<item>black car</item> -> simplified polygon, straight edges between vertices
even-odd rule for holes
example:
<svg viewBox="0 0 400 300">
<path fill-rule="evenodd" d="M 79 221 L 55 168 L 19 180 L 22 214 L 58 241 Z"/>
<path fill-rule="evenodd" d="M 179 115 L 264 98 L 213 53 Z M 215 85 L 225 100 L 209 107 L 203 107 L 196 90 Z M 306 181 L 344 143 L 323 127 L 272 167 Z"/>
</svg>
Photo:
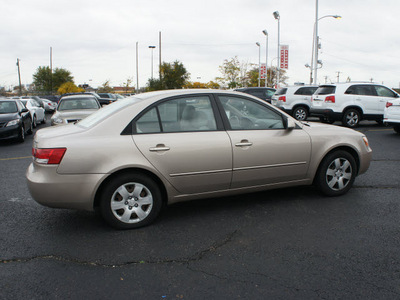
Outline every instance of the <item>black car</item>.
<svg viewBox="0 0 400 300">
<path fill-rule="evenodd" d="M 275 93 L 276 89 L 272 88 L 262 87 L 249 87 L 245 88 L 239 88 L 234 90 L 237 91 L 249 94 L 259 98 L 270 103 L 271 103 L 271 99 L 273 94 Z"/>
<path fill-rule="evenodd" d="M 25 134 L 32 134 L 32 121 L 30 113 L 28 109 L 24 106 L 20 100 L 14 99 L 0 99 L 0 140 L 13 139 L 23 142 L 25 139 Z"/>
</svg>

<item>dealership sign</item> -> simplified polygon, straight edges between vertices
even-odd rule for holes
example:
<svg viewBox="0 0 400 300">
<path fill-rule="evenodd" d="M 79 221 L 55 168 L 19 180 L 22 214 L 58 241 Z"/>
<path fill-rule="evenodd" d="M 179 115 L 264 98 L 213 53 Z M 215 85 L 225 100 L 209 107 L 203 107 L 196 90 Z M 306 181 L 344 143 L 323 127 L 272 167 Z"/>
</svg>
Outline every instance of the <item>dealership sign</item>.
<svg viewBox="0 0 400 300">
<path fill-rule="evenodd" d="M 289 46 L 287 45 L 281 45 L 280 48 L 280 69 L 288 69 L 288 64 Z"/>
</svg>

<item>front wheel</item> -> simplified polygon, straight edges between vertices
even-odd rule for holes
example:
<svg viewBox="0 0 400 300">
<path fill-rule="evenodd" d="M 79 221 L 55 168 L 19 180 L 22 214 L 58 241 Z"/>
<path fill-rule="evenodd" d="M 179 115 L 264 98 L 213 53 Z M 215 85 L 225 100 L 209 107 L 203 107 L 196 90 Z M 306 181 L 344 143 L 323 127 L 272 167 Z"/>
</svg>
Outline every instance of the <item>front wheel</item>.
<svg viewBox="0 0 400 300">
<path fill-rule="evenodd" d="M 300 121 L 305 121 L 308 117 L 308 110 L 304 107 L 302 106 L 298 106 L 300 107 L 296 107 L 293 111 L 292 116 L 296 119 Z"/>
<path fill-rule="evenodd" d="M 357 168 L 355 160 L 352 155 L 345 151 L 336 151 L 329 154 L 325 157 L 321 163 L 315 178 L 316 185 L 322 193 L 328 196 L 337 196 L 345 194 L 352 186 L 354 182 L 357 172 Z"/>
<path fill-rule="evenodd" d="M 358 126 L 361 118 L 361 115 L 359 111 L 355 109 L 350 109 L 346 110 L 343 116 L 342 121 L 343 125 L 347 127 L 354 128 Z"/>
<path fill-rule="evenodd" d="M 23 125 L 22 125 L 19 131 L 20 131 L 17 139 L 19 143 L 20 142 L 21 143 L 25 141 L 25 129 Z"/>
<path fill-rule="evenodd" d="M 120 175 L 111 180 L 103 190 L 100 201 L 100 210 L 103 217 L 108 224 L 117 229 L 129 229 L 136 228 L 148 225 L 153 222 L 160 212 L 162 207 L 162 198 L 160 190 L 157 184 L 150 178 L 139 173 L 129 173 Z"/>
<path fill-rule="evenodd" d="M 33 116 L 32 127 L 35 128 L 37 127 L 37 120 L 36 115 Z"/>
</svg>

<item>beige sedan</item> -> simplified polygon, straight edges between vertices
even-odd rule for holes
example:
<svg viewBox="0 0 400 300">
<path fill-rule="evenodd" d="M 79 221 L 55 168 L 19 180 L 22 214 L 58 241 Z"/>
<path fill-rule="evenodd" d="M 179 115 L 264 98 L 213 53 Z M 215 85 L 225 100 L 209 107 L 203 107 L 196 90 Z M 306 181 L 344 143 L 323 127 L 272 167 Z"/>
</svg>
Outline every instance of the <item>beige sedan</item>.
<svg viewBox="0 0 400 300">
<path fill-rule="evenodd" d="M 65 96 L 61 98 L 58 104 L 55 112 L 51 118 L 51 125 L 64 125 L 76 122 L 81 120 L 101 108 L 101 107 L 98 101 L 95 96 L 89 95 L 85 95 L 75 95 Z"/>
<path fill-rule="evenodd" d="M 30 193 L 37 202 L 49 207 L 91 210 L 99 208 L 103 217 L 111 226 L 123 229 L 144 226 L 154 221 L 164 204 L 193 199 L 224 196 L 294 186 L 315 184 L 324 195 L 331 196 L 340 196 L 350 189 L 357 175 L 365 172 L 370 164 L 372 152 L 364 135 L 351 129 L 316 123 L 302 123 L 265 102 L 243 93 L 212 90 L 171 90 L 140 94 L 119 101 L 102 108 L 78 123 L 41 129 L 35 135 L 33 146 L 33 160 L 26 173 Z"/>
</svg>

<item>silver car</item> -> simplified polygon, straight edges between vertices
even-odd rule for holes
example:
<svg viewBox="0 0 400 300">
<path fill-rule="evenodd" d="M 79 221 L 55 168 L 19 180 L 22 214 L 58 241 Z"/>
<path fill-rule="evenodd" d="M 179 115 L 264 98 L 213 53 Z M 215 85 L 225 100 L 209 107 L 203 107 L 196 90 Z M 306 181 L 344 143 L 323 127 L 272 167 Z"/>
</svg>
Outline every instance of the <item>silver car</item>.
<svg viewBox="0 0 400 300">
<path fill-rule="evenodd" d="M 101 109 L 79 122 L 72 124 L 41 129 L 36 133 L 33 144 L 33 160 L 26 173 L 30 193 L 37 202 L 50 207 L 89 210 L 99 209 L 103 217 L 111 226 L 123 229 L 144 226 L 154 221 L 164 204 L 200 198 L 215 197 L 294 186 L 315 184 L 323 194 L 330 196 L 340 196 L 350 189 L 357 175 L 365 172 L 370 164 L 372 152 L 364 135 L 351 129 L 316 123 L 301 123 L 282 111 L 257 98 L 242 93 L 212 90 L 171 90 L 141 94 L 120 100 Z"/>
<path fill-rule="evenodd" d="M 55 113 L 51 116 L 51 125 L 65 125 L 69 123 L 73 123 L 79 121 L 101 108 L 99 103 L 95 96 L 87 95 L 72 95 L 62 97 L 59 102 Z"/>
</svg>

